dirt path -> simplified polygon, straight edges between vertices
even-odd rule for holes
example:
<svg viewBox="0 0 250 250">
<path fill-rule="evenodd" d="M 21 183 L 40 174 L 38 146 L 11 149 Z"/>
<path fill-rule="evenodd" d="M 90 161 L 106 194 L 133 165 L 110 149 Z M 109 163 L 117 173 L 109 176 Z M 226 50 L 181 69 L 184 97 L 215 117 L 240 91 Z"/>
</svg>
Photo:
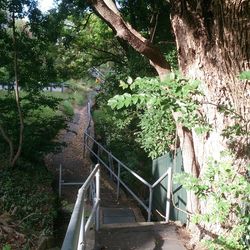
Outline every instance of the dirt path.
<svg viewBox="0 0 250 250">
<path fill-rule="evenodd" d="M 86 128 L 88 120 L 87 113 L 87 107 L 85 106 L 80 108 L 76 108 L 75 111 L 74 117 L 70 123 L 69 121 L 69 126 L 67 130 L 62 130 L 58 136 L 58 142 L 66 143 L 66 147 L 60 153 L 56 154 L 51 154 L 47 155 L 45 161 L 48 168 L 53 174 L 56 182 L 59 177 L 59 167 L 61 163 L 63 170 L 62 175 L 62 179 L 66 182 L 82 182 L 86 179 L 90 172 L 91 161 L 83 156 L 83 133 Z M 63 187 L 62 192 L 62 198 L 70 203 L 75 201 L 77 191 L 79 187 Z"/>
</svg>

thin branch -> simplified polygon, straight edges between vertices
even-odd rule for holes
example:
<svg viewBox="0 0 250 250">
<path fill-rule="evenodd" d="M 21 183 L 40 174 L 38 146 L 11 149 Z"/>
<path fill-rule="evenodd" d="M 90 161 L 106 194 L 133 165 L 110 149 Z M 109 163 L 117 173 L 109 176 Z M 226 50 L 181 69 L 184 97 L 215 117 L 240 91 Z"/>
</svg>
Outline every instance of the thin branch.
<svg viewBox="0 0 250 250">
<path fill-rule="evenodd" d="M 93 13 L 92 11 L 88 16 L 86 21 L 83 25 L 83 29 L 85 29 L 87 26 L 89 22 L 90 18 Z"/>
<path fill-rule="evenodd" d="M 24 125 L 22 112 L 20 103 L 19 88 L 18 76 L 17 55 L 16 36 L 15 18 L 15 14 L 13 11 L 12 16 L 12 27 L 13 37 L 14 61 L 14 65 L 15 83 L 15 87 L 14 87 L 16 103 L 18 111 L 18 113 L 20 124 L 19 139 L 18 148 L 16 153 L 14 156 L 14 157 L 11 162 L 11 164 L 12 168 L 15 164 L 21 153 L 23 140 L 23 135 Z"/>
<path fill-rule="evenodd" d="M 114 57 L 118 57 L 119 56 L 111 52 L 103 50 L 103 49 L 98 48 L 89 46 L 88 48 L 91 49 L 101 52 L 108 54 Z"/>
<path fill-rule="evenodd" d="M 152 26 L 154 21 L 154 25 L 153 28 L 150 29 L 150 41 L 152 44 L 155 36 L 155 35 L 158 23 L 159 12 L 158 10 L 156 14 L 155 12 L 152 16 L 151 20 L 151 24 Z"/>
<path fill-rule="evenodd" d="M 220 104 L 213 103 L 209 102 L 203 102 L 200 104 L 210 105 L 214 106 L 218 108 L 222 107 L 229 112 L 235 115 L 241 120 L 247 123 L 249 123 L 250 121 L 245 119 L 242 115 L 234 111 L 233 110 L 226 107 Z"/>
<path fill-rule="evenodd" d="M 85 49 L 84 50 L 85 54 L 91 55 L 94 59 L 98 61 L 103 60 L 102 62 L 97 65 L 100 65 L 109 61 L 116 62 L 114 63 L 121 64 L 122 66 L 123 62 L 122 60 L 115 59 L 117 58 L 109 57 L 99 57 Z"/>
</svg>

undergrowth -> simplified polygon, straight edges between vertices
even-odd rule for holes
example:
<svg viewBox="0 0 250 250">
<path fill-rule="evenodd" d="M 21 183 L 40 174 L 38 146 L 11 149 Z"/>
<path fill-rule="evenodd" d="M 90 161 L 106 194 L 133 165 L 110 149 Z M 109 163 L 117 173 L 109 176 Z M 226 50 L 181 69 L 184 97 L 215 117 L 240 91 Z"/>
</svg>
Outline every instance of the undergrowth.
<svg viewBox="0 0 250 250">
<path fill-rule="evenodd" d="M 0 173 L 0 215 L 0 227 L 3 232 L 7 231 L 8 233 L 3 233 L 0 238 L 0 245 L 1 247 L 9 245 L 13 249 L 36 249 L 38 236 L 48 236 L 53 234 L 53 226 L 54 220 L 57 214 L 57 206 L 56 199 L 51 187 L 52 177 L 50 173 L 42 166 L 34 166 L 34 164 L 21 163 L 21 165 L 14 169 L 5 168 Z"/>
</svg>

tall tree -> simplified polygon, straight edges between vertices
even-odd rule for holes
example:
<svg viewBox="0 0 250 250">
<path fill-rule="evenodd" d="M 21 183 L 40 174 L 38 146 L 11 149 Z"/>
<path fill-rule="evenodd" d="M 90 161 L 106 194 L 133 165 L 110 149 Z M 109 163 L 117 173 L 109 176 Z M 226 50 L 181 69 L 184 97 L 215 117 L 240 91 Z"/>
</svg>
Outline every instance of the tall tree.
<svg viewBox="0 0 250 250">
<path fill-rule="evenodd" d="M 200 80 L 204 93 L 202 100 L 202 107 L 200 111 L 206 118 L 211 127 L 211 131 L 201 136 L 177 123 L 178 134 L 183 154 L 183 160 L 185 171 L 197 177 L 202 174 L 209 156 L 217 160 L 220 156 L 220 152 L 231 147 L 235 152 L 238 166 L 244 168 L 249 158 L 249 140 L 250 90 L 249 81 L 241 82 L 237 77 L 241 71 L 249 70 L 250 56 L 249 44 L 250 38 L 249 24 L 250 18 L 250 2 L 246 0 L 239 1 L 235 0 L 217 1 L 207 0 L 179 0 L 171 2 L 171 21 L 175 36 L 178 51 L 179 65 L 182 72 L 188 77 Z M 149 59 L 152 65 L 162 79 L 170 71 L 170 67 L 160 51 L 125 21 L 112 0 L 89 0 L 90 4 L 97 13 L 115 32 L 116 36 L 130 44 L 137 51 Z M 242 133 L 230 141 L 223 135 L 228 127 L 236 124 L 240 120 L 235 119 L 226 112 L 221 112 L 222 109 L 231 110 L 243 123 L 246 133 Z M 189 192 L 188 207 L 189 212 L 204 211 L 205 209 L 193 194 Z M 175 114 L 176 120 L 179 114 Z"/>
<path fill-rule="evenodd" d="M 21 108 L 20 100 L 19 87 L 18 62 L 17 40 L 16 23 L 17 18 L 22 17 L 23 17 L 24 6 L 30 2 L 24 1 L 9 1 L 11 2 L 4 1 L 1 7 L 5 7 L 6 11 L 5 16 L 9 15 L 10 17 L 6 19 L 7 22 L 11 28 L 12 44 L 13 72 L 14 78 L 14 82 L 15 86 L 14 87 L 16 104 L 18 112 L 19 121 L 20 127 L 18 144 L 15 152 L 13 142 L 10 138 L 5 131 L 3 127 L 0 122 L 0 130 L 1 134 L 6 142 L 8 143 L 10 152 L 9 155 L 9 160 L 10 166 L 14 166 L 21 153 L 23 141 L 23 133 L 24 127 L 23 116 Z"/>
<path fill-rule="evenodd" d="M 20 0 L 16 1 L 12 1 L 1 1 L 0 4 L 0 55 L 1 59 L 0 64 L 0 81 L 10 84 L 14 83 L 15 87 L 14 88 L 19 128 L 19 134 L 18 136 L 8 127 L 4 121 L 4 114 L 0 114 L 0 131 L 1 139 L 3 138 L 9 147 L 9 162 L 10 166 L 14 166 L 21 154 L 23 142 L 24 126 L 23 111 L 21 107 L 21 98 L 19 92 L 20 86 L 31 92 L 36 91 L 42 88 L 44 84 L 55 77 L 55 70 L 53 70 L 53 53 L 51 53 L 51 45 L 48 41 L 48 39 L 39 40 L 36 35 L 41 34 L 41 30 L 45 31 L 46 30 L 40 23 L 36 22 L 39 18 L 43 25 L 41 12 L 37 8 L 37 0 Z M 23 19 L 29 17 L 29 21 Z M 12 112 L 12 110 L 8 110 L 8 112 Z M 32 25 L 29 24 L 32 20 Z"/>
</svg>

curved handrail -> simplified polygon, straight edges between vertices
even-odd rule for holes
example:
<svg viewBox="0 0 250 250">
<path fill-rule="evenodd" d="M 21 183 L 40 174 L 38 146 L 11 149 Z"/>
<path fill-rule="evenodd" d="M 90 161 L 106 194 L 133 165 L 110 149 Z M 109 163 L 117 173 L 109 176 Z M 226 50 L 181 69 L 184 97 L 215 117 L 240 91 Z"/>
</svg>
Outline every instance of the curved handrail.
<svg viewBox="0 0 250 250">
<path fill-rule="evenodd" d="M 100 166 L 98 163 L 82 186 L 78 191 L 78 195 L 70 221 L 63 244 L 61 249 L 66 250 L 85 249 L 86 243 L 86 234 L 95 215 L 96 230 L 100 229 L 99 228 L 99 217 L 100 195 Z M 91 211 L 89 218 L 85 222 L 85 197 L 90 186 L 95 177 L 96 181 L 96 196 L 94 200 L 94 204 Z"/>
</svg>

